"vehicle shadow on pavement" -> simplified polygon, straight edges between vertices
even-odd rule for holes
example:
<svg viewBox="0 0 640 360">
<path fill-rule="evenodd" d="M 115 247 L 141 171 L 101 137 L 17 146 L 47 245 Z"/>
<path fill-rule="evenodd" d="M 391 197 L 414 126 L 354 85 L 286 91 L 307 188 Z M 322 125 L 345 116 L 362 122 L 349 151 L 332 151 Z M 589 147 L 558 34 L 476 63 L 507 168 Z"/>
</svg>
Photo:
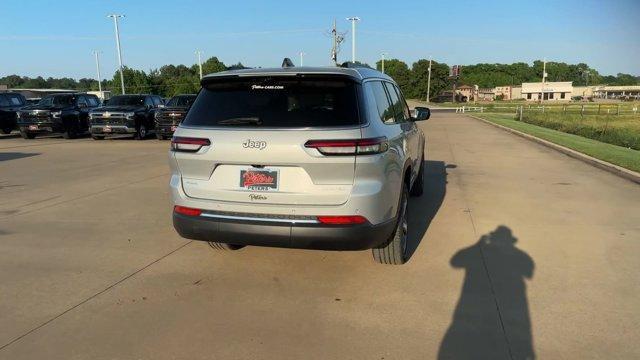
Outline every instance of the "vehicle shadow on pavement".
<svg viewBox="0 0 640 360">
<path fill-rule="evenodd" d="M 492 232 L 483 236 L 473 245 L 458 251 L 450 260 L 450 264 L 453 268 L 465 270 L 465 276 L 460 297 L 453 316 L 452 322 L 440 344 L 438 359 L 495 359 L 499 358 L 522 359 L 535 359 L 525 279 L 532 279 L 535 266 L 533 259 L 525 252 L 516 247 L 517 238 L 513 236 L 510 228 L 500 225 Z"/>
<path fill-rule="evenodd" d="M 18 133 L 13 133 L 9 134 L 0 134 L 0 139 L 8 139 L 19 138 L 20 136 L 20 134 Z"/>
<path fill-rule="evenodd" d="M 12 160 L 29 157 L 40 155 L 40 153 L 32 153 L 12 152 L 1 152 L 0 155 L 0 162 L 5 161 Z"/>
<path fill-rule="evenodd" d="M 446 193 L 447 175 L 446 168 L 454 168 L 456 165 L 447 165 L 442 161 L 432 161 L 428 160 L 423 162 L 423 166 L 425 166 L 424 183 L 424 192 L 422 196 L 410 199 L 409 230 L 409 235 L 407 245 L 407 262 L 417 249 L 427 230 L 442 204 Z"/>
</svg>

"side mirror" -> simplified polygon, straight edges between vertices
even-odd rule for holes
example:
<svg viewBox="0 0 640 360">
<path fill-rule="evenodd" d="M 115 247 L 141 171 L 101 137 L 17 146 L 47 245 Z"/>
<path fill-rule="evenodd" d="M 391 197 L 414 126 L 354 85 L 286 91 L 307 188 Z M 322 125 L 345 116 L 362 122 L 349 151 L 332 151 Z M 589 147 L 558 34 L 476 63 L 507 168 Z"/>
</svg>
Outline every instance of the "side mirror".
<svg viewBox="0 0 640 360">
<path fill-rule="evenodd" d="M 421 121 L 426 120 L 430 118 L 430 109 L 426 107 L 415 107 L 415 118 L 414 116 L 415 121 Z"/>
</svg>

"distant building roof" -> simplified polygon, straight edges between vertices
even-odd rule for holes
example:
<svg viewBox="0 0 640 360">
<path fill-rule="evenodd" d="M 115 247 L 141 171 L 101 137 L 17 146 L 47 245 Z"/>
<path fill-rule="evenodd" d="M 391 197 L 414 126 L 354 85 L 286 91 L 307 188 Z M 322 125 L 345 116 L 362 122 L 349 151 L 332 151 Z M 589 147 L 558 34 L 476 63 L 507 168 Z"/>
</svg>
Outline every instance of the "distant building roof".
<svg viewBox="0 0 640 360">
<path fill-rule="evenodd" d="M 15 89 L 11 89 L 11 91 L 28 91 L 38 93 L 36 92 L 49 93 L 53 93 L 57 92 L 62 93 L 77 93 L 82 91 L 70 89 L 33 89 L 17 88 L 13 88 Z"/>
<path fill-rule="evenodd" d="M 640 91 L 640 85 L 633 85 L 629 86 L 596 86 L 595 89 L 597 91 Z"/>
</svg>

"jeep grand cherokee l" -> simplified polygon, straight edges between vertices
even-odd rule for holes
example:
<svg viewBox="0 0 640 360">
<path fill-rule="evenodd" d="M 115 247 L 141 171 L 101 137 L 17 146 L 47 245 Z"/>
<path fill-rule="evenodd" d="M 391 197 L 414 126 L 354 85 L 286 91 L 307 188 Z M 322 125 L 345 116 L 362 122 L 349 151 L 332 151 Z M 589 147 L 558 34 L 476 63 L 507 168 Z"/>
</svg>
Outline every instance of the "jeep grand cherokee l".
<svg viewBox="0 0 640 360">
<path fill-rule="evenodd" d="M 172 173 L 170 183 L 173 205 L 173 224 L 178 233 L 185 238 L 206 241 L 215 249 L 235 249 L 248 245 L 332 250 L 353 250 L 372 249 L 375 261 L 390 264 L 405 263 L 408 231 L 408 195 L 421 195 L 423 190 L 423 160 L 425 137 L 414 121 L 429 118 L 428 108 L 417 108 L 413 118 L 398 87 L 391 78 L 375 70 L 362 68 L 279 68 L 275 69 L 254 69 L 222 72 L 206 76 L 201 82 L 202 88 L 184 121 L 174 134 L 169 155 Z"/>
<path fill-rule="evenodd" d="M 196 94 L 186 94 L 184 95 L 177 95 L 173 97 L 166 103 L 165 107 L 157 110 L 155 114 L 155 120 L 156 136 L 160 141 L 172 136 L 175 130 L 179 125 L 181 123 L 190 107 L 193 103 L 196 97 Z"/>
<path fill-rule="evenodd" d="M 20 93 L 0 93 L 0 129 L 4 134 L 8 134 L 17 128 L 17 112 L 26 105 L 26 100 Z"/>
<path fill-rule="evenodd" d="M 26 139 L 32 139 L 41 134 L 62 134 L 64 138 L 70 139 L 86 133 L 89 129 L 88 122 L 88 112 L 99 105 L 99 100 L 97 96 L 83 93 L 74 93 L 72 94 L 57 94 L 44 97 L 37 104 L 24 107 L 18 113 L 18 124 L 22 137 Z"/>
<path fill-rule="evenodd" d="M 90 113 L 91 135 L 94 140 L 101 140 L 110 135 L 122 135 L 124 134 L 133 135 L 135 139 L 144 140 L 150 132 L 154 131 L 155 127 L 155 123 L 154 118 L 156 110 L 164 106 L 162 99 L 156 95 L 137 95 L 120 95 L 112 97 L 105 106 L 95 109 Z"/>
</svg>

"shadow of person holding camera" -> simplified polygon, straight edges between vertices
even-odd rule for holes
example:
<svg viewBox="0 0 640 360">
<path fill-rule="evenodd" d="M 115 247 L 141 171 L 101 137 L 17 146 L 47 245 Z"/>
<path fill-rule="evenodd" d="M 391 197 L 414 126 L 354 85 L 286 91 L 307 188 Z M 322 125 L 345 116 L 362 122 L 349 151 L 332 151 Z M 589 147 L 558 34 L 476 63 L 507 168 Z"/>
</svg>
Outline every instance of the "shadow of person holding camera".
<svg viewBox="0 0 640 360">
<path fill-rule="evenodd" d="M 440 346 L 438 359 L 496 359 L 500 358 L 521 359 L 535 359 L 525 279 L 532 279 L 534 271 L 535 263 L 529 255 L 515 246 L 517 240 L 508 227 L 501 225 L 492 232 L 481 237 L 476 244 L 460 250 L 451 258 L 450 263 L 453 268 L 465 269 L 465 276 L 460 297 L 455 310 L 451 324 Z"/>
</svg>

